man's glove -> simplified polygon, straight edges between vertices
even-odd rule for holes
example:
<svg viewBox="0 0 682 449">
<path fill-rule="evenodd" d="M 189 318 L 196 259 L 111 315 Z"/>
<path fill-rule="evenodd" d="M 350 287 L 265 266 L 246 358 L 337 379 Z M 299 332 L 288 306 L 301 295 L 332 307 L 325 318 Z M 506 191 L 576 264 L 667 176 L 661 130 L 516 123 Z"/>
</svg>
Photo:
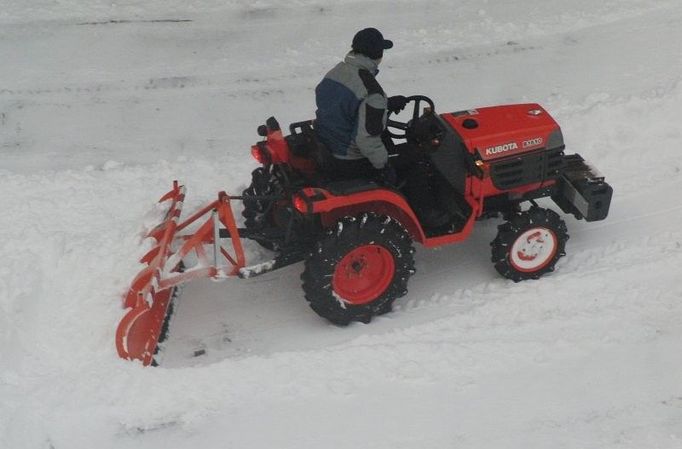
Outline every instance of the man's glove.
<svg viewBox="0 0 682 449">
<path fill-rule="evenodd" d="M 388 98 L 388 102 L 387 109 L 392 112 L 398 112 L 402 111 L 405 107 L 407 103 L 406 97 L 401 95 L 396 95 L 398 96 L 393 96 Z"/>
<path fill-rule="evenodd" d="M 394 167 L 388 161 L 385 166 L 380 170 L 379 174 L 380 180 L 384 185 L 388 186 L 393 187 L 397 186 L 398 179 L 397 178 L 397 174 Z"/>
</svg>

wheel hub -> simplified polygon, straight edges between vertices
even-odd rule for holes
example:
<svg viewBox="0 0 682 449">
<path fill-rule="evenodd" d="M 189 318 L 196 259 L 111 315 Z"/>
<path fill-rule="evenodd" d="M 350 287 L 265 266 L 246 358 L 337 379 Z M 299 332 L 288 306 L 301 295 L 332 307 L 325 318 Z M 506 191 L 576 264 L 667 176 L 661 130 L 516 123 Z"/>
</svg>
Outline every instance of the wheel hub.
<svg viewBox="0 0 682 449">
<path fill-rule="evenodd" d="M 525 231 L 517 237 L 512 246 L 509 256 L 510 262 L 515 269 L 521 272 L 534 272 L 543 268 L 553 259 L 556 254 L 558 246 L 558 240 L 554 232 L 550 229 L 542 227 L 535 227 Z"/>
<path fill-rule="evenodd" d="M 345 255 L 337 265 L 332 278 L 332 287 L 338 297 L 345 302 L 355 305 L 366 304 L 376 299 L 384 293 L 393 279 L 395 264 L 392 253 L 382 246 L 376 245 L 365 245 L 354 249 Z"/>
<path fill-rule="evenodd" d="M 363 269 L 365 268 L 366 264 L 364 260 L 360 261 L 361 260 L 356 260 L 351 263 L 351 268 L 356 272 L 354 273 L 360 274 Z"/>
</svg>

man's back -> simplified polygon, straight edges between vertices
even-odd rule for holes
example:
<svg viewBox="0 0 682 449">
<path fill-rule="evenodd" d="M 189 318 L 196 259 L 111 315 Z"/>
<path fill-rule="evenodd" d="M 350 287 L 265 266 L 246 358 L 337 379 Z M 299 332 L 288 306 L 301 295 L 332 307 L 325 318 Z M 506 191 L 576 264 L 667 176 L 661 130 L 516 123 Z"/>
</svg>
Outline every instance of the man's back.
<svg viewBox="0 0 682 449">
<path fill-rule="evenodd" d="M 324 78 L 316 88 L 316 100 L 317 106 L 315 127 L 319 138 L 337 159 L 352 160 L 366 158 L 379 169 L 385 165 L 387 156 L 385 148 L 379 137 L 385 126 L 386 96 L 373 75 L 378 72 L 377 62 L 363 55 L 350 52 L 344 61 L 336 65 Z"/>
<path fill-rule="evenodd" d="M 357 110 L 364 96 L 359 82 L 358 69 L 345 61 L 338 64 L 326 74 L 324 78 L 318 85 L 316 89 L 316 128 L 320 139 L 334 155 L 344 155 L 351 144 L 353 133 L 357 126 Z"/>
</svg>

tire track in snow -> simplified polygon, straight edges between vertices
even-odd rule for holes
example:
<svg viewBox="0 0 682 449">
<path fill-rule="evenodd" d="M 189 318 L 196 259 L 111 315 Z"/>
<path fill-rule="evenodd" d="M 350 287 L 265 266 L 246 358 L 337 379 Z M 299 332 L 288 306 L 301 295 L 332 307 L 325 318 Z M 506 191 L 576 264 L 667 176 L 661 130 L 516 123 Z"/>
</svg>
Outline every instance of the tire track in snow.
<svg viewBox="0 0 682 449">
<path fill-rule="evenodd" d="M 523 53 L 542 50 L 543 46 L 533 45 L 522 45 L 514 41 L 509 41 L 503 46 L 487 47 L 477 50 L 461 50 L 453 53 L 449 52 L 440 52 L 425 59 L 427 64 L 432 65 L 451 64 L 461 61 L 465 61 L 502 56 L 506 56 Z"/>
<path fill-rule="evenodd" d="M 285 91 L 281 88 L 263 88 L 262 83 L 277 83 L 287 80 L 294 81 L 296 77 L 255 78 L 247 76 L 237 78 L 232 80 L 217 81 L 217 75 L 215 78 L 177 75 L 179 76 L 156 77 L 141 81 L 122 80 L 118 82 L 95 84 L 86 84 L 45 88 L 40 87 L 19 89 L 0 89 L 0 95 L 8 96 L 35 97 L 61 95 L 86 95 L 117 94 L 134 93 L 144 91 L 156 91 L 160 92 L 199 89 L 220 89 L 231 98 L 254 97 L 267 97 L 273 95 L 284 95 Z"/>
</svg>

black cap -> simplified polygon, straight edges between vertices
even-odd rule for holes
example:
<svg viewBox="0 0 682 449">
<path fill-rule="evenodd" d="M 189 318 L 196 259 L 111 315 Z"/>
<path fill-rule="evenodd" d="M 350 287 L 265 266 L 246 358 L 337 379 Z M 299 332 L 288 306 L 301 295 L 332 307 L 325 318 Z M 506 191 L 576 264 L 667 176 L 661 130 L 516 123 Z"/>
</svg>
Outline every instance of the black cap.
<svg viewBox="0 0 682 449">
<path fill-rule="evenodd" d="M 380 31 L 374 28 L 366 28 L 356 33 L 353 39 L 352 46 L 353 51 L 363 54 L 372 59 L 380 59 L 383 55 L 383 50 L 393 48 L 393 41 L 384 39 Z"/>
</svg>

